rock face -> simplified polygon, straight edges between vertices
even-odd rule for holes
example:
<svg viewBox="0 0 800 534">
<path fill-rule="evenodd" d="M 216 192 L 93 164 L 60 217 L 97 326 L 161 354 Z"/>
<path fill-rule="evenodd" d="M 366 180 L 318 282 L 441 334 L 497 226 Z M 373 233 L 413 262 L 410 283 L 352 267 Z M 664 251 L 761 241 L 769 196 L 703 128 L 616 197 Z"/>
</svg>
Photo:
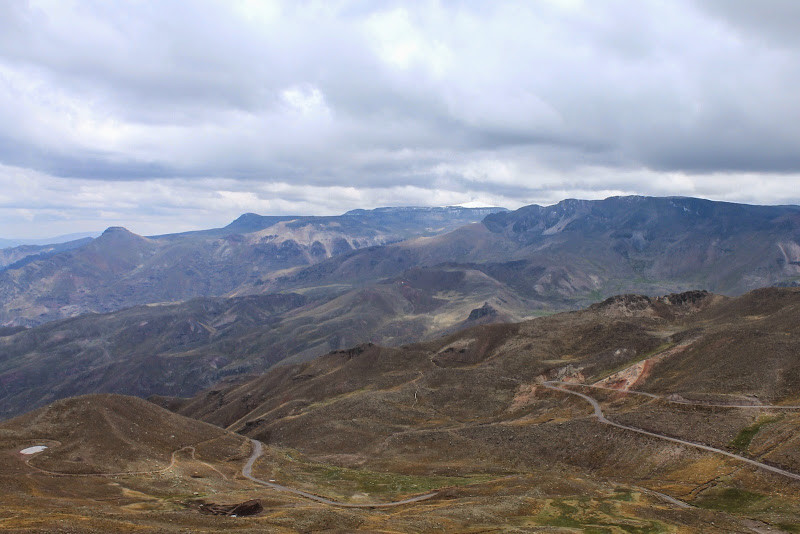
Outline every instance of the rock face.
<svg viewBox="0 0 800 534">
<path fill-rule="evenodd" d="M 650 297 L 643 295 L 630 294 L 613 296 L 599 303 L 593 305 L 589 308 L 609 316 L 662 316 L 666 314 L 675 315 L 690 313 L 698 310 L 709 304 L 715 296 L 710 292 L 703 290 L 693 290 L 687 292 L 677 293 L 656 297 Z"/>
<path fill-rule="evenodd" d="M 519 256 L 530 261 L 539 256 L 560 258 L 562 269 L 583 271 L 589 278 L 595 276 L 600 288 L 605 280 L 618 279 L 629 287 L 639 281 L 670 281 L 685 284 L 727 294 L 738 294 L 759 287 L 784 283 L 800 276 L 800 206 L 756 206 L 678 197 L 657 198 L 633 196 L 609 198 L 601 201 L 565 200 L 553 206 L 527 206 L 516 211 L 489 215 L 483 224 L 494 234 L 511 241 L 524 251 Z"/>
<path fill-rule="evenodd" d="M 257 515 L 263 511 L 263 506 L 259 500 L 253 499 L 241 503 L 228 505 L 211 503 L 204 503 L 199 506 L 199 510 L 203 513 L 214 515 L 234 516 L 239 517 Z"/>
<path fill-rule="evenodd" d="M 483 318 L 490 317 L 495 317 L 498 315 L 498 311 L 493 307 L 486 302 L 479 308 L 473 309 L 470 313 L 468 317 L 468 321 L 475 321 Z"/>
</svg>

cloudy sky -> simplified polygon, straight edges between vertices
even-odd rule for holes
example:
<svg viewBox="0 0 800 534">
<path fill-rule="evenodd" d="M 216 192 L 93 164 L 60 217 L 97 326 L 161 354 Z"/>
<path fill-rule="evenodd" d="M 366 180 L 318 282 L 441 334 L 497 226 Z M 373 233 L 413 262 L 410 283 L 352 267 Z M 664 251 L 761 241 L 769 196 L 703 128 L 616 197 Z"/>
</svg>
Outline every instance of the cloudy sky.
<svg viewBox="0 0 800 534">
<path fill-rule="evenodd" d="M 392 205 L 499 205 L 512 208 L 531 203 L 550 204 L 567 197 L 598 198 L 619 194 L 682 195 L 765 204 L 800 203 L 800 2 L 793 0 L 536 1 L 368 2 L 171 1 L 0 1 L 0 237 L 36 237 L 122 225 L 143 234 L 219 226 L 248 211 L 264 214 L 336 214 L 352 208 Z"/>
</svg>

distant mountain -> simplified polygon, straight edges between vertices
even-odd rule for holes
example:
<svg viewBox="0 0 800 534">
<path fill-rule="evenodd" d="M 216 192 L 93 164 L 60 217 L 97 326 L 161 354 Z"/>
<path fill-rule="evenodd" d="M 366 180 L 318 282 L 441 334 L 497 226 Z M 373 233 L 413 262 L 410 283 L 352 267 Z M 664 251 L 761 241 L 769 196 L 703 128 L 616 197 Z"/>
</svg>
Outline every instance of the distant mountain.
<svg viewBox="0 0 800 534">
<path fill-rule="evenodd" d="M 12 239 L 0 238 L 0 250 L 7 248 L 26 246 L 38 246 L 53 245 L 95 237 L 100 234 L 97 232 L 81 232 L 79 233 L 74 233 L 57 236 L 50 238 L 20 239 Z"/>
<path fill-rule="evenodd" d="M 215 296 L 265 292 L 262 286 L 279 273 L 283 273 L 361 248 L 396 242 L 413 236 L 438 234 L 481 219 L 488 214 L 499 212 L 500 208 L 385 208 L 377 210 L 352 212 L 338 217 L 263 217 L 248 213 L 222 229 L 147 237 L 138 236 L 123 228 L 110 228 L 92 242 L 76 248 L 32 257 L 21 263 L 10 264 L 0 274 L 0 324 L 34 325 L 51 320 L 92 312 L 107 312 L 138 304 L 183 300 L 200 296 Z"/>
<path fill-rule="evenodd" d="M 17 269 L 30 262 L 43 259 L 58 253 L 78 248 L 89 243 L 93 239 L 90 237 L 85 237 L 74 240 L 56 244 L 44 245 L 30 245 L 30 244 L 14 246 L 9 248 L 0 249 L 0 271 L 7 269 Z"/>
<path fill-rule="evenodd" d="M 550 207 L 528 206 L 515 211 L 489 215 L 481 222 L 433 238 L 412 240 L 383 247 L 353 252 L 276 278 L 268 286 L 274 290 L 314 285 L 363 283 L 397 275 L 412 266 L 419 268 L 447 265 L 451 269 L 477 269 L 526 298 L 563 307 L 582 306 L 620 292 L 655 294 L 701 287 L 732 296 L 762 286 L 800 284 L 800 206 L 753 206 L 689 198 L 614 197 L 599 201 L 566 200 Z"/>
</svg>

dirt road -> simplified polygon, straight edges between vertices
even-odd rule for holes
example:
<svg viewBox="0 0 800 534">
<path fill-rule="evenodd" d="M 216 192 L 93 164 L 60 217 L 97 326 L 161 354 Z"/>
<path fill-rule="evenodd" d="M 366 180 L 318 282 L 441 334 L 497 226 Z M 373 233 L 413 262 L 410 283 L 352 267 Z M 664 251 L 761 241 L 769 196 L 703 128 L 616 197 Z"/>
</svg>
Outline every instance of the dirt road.
<svg viewBox="0 0 800 534">
<path fill-rule="evenodd" d="M 588 395 L 558 386 L 556 382 L 545 382 L 541 385 L 549 389 L 580 397 L 590 403 L 594 410 L 594 414 L 600 422 L 612 426 L 625 430 L 687 446 L 714 453 L 723 455 L 754 466 L 763 470 L 772 472 L 800 481 L 800 474 L 798 474 L 776 467 L 713 447 L 676 438 L 620 424 L 612 421 L 606 418 L 598 401 Z"/>
<path fill-rule="evenodd" d="M 627 389 L 620 389 L 592 384 L 587 384 L 557 381 L 548 381 L 548 383 L 555 384 L 570 385 L 580 387 L 597 389 L 616 393 L 642 396 L 663 401 L 669 403 L 685 405 L 705 407 L 734 408 L 774 410 L 800 410 L 800 405 L 779 405 L 737 404 L 711 403 L 700 401 L 693 401 L 685 399 L 672 399 L 667 396 Z"/>
<path fill-rule="evenodd" d="M 269 487 L 276 490 L 290 493 L 322 503 L 334 506 L 350 508 L 383 508 L 394 507 L 418 502 L 426 500 L 436 496 L 438 492 L 429 493 L 402 500 L 383 503 L 345 503 L 329 499 L 310 493 L 259 479 L 252 475 L 252 469 L 255 462 L 263 453 L 263 447 L 260 441 L 250 439 L 253 446 L 253 451 L 242 469 L 242 475 L 253 482 Z"/>
</svg>

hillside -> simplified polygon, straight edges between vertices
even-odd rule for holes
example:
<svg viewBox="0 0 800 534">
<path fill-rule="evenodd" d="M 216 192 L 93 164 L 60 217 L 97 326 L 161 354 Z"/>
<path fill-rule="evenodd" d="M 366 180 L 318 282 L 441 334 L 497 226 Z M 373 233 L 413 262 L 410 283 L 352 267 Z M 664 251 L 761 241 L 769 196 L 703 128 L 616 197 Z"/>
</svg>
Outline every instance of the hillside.
<svg viewBox="0 0 800 534">
<path fill-rule="evenodd" d="M 110 392 L 146 397 L 152 394 L 189 396 L 227 377 L 262 372 L 280 360 L 304 361 L 336 349 L 367 342 L 397 345 L 435 337 L 470 325 L 522 319 L 532 303 L 524 301 L 479 271 L 411 270 L 403 276 L 374 285 L 342 292 L 332 298 L 292 293 L 229 298 L 200 298 L 177 304 L 140 306 L 102 315 L 93 314 L 47 323 L 33 328 L 0 330 L 0 417 L 14 415 L 63 397 L 87 393 Z"/>
<path fill-rule="evenodd" d="M 226 377 L 262 372 L 279 361 L 299 363 L 329 352 L 368 342 L 391 347 L 426 340 L 480 324 L 510 322 L 583 306 L 621 292 L 659 294 L 699 287 L 734 295 L 760 283 L 796 284 L 799 271 L 798 208 L 747 206 L 690 199 L 631 197 L 592 201 L 568 201 L 546 208 L 534 206 L 487 216 L 483 222 L 463 226 L 452 232 L 333 254 L 331 236 L 355 236 L 375 232 L 440 231 L 454 212 L 452 223 L 477 213 L 448 209 L 391 209 L 353 212 L 337 217 L 308 220 L 245 215 L 230 226 L 243 235 L 212 231 L 146 238 L 113 228 L 85 247 L 50 257 L 50 275 L 45 276 L 45 264 L 35 261 L 4 274 L 30 272 L 29 283 L 16 283 L 22 302 L 37 302 L 27 312 L 69 314 L 81 312 L 82 306 L 125 308 L 134 302 L 181 301 L 193 294 L 213 294 L 232 287 L 233 300 L 215 299 L 142 307 L 48 323 L 26 331 L 7 330 L 0 338 L 0 384 L 0 413 L 8 416 L 62 397 L 93 392 L 111 392 L 138 395 L 188 396 Z M 253 243 L 280 239 L 331 248 L 312 266 L 269 271 L 286 258 L 272 252 L 259 261 Z M 190 243 L 214 246 L 222 241 L 239 243 L 212 262 Z M 39 297 L 29 287 L 47 280 Z M 55 261 L 65 262 L 61 268 L 51 268 Z"/>
<path fill-rule="evenodd" d="M 177 415 L 141 399 L 117 395 L 89 395 L 62 400 L 16 418 L 0 423 L 0 437 L 5 449 L 12 442 L 21 444 L 39 442 L 49 445 L 48 450 L 36 456 L 35 465 L 42 470 L 76 474 L 136 471 L 155 471 L 169 466 L 172 452 L 185 447 L 215 440 L 223 442 L 236 437 L 219 428 Z M 243 438 L 236 438 L 240 445 Z"/>
<path fill-rule="evenodd" d="M 309 363 L 280 366 L 245 383 L 221 385 L 187 400 L 154 399 L 171 405 L 179 413 L 220 425 L 276 446 L 296 448 L 312 458 L 336 463 L 345 468 L 383 469 L 418 475 L 464 475 L 477 472 L 512 473 L 573 469 L 593 479 L 640 485 L 700 508 L 730 512 L 737 518 L 754 518 L 769 524 L 800 524 L 797 480 L 712 452 L 604 424 L 592 416 L 591 405 L 569 391 L 594 397 L 612 422 L 752 458 L 795 474 L 800 472 L 797 436 L 800 399 L 800 289 L 763 289 L 732 299 L 699 291 L 656 298 L 632 295 L 611 298 L 586 310 L 540 318 L 518 324 L 479 326 L 438 340 L 396 348 L 367 345 L 328 354 Z M 766 502 L 781 502 L 780 508 L 767 507 Z M 549 388 L 552 380 L 566 383 Z M 650 394 L 623 394 L 629 390 Z"/>
<path fill-rule="evenodd" d="M 196 299 L 183 304 L 163 306 L 142 306 L 107 315 L 89 315 L 53 322 L 31 329 L 10 332 L 0 338 L 0 413 L 6 418 L 57 399 L 87 393 L 118 393 L 146 396 L 154 393 L 188 395 L 229 375 L 255 370 L 263 370 L 280 359 L 279 340 L 272 337 L 273 346 L 241 346 L 252 331 L 268 331 L 276 316 L 304 305 L 308 299 L 296 294 L 245 297 L 234 299 Z"/>
<path fill-rule="evenodd" d="M 148 237 L 139 236 L 123 228 L 111 227 L 97 238 L 72 250 L 55 250 L 50 254 L 38 254 L 0 271 L 0 325 L 30 325 L 92 312 L 107 312 L 139 304 L 176 301 L 203 296 L 221 296 L 231 293 L 262 293 L 264 283 L 280 272 L 312 264 L 357 249 L 395 242 L 414 236 L 439 234 L 478 220 L 499 210 L 495 208 L 395 208 L 349 213 L 336 217 L 266 217 L 247 213 L 223 229 Z"/>
<path fill-rule="evenodd" d="M 80 247 L 89 243 L 92 239 L 88 237 L 56 244 L 47 244 L 43 245 L 25 244 L 4 248 L 0 248 L 0 271 L 10 268 L 13 269 L 19 268 L 25 264 L 32 261 L 44 259 L 57 253 Z"/>
<path fill-rule="evenodd" d="M 658 297 L 618 295 L 585 309 L 512 324 L 482 325 L 427 342 L 392 348 L 369 344 L 324 355 L 309 362 L 281 365 L 249 381 L 225 382 L 190 399 L 154 397 L 152 401 L 171 408 L 176 414 L 140 399 L 115 395 L 91 395 L 60 401 L 0 424 L 0 497 L 8 514 L 3 527 L 57 531 L 65 520 L 75 523 L 78 532 L 124 532 L 134 525 L 143 532 L 220 531 L 283 532 L 335 530 L 357 532 L 599 531 L 604 532 L 792 532 L 800 527 L 800 459 L 797 429 L 800 422 L 800 320 L 800 289 L 767 288 L 732 299 L 700 290 Z M 256 498 L 264 509 L 251 517 L 218 517 L 202 513 L 201 503 L 242 503 Z M 27 457 L 19 452 L 37 444 L 49 448 Z"/>
<path fill-rule="evenodd" d="M 555 469 L 499 474 L 477 470 L 467 475 L 413 475 L 389 470 L 345 469 L 330 463 L 315 461 L 292 449 L 256 446 L 246 438 L 172 413 L 140 399 L 114 395 L 92 395 L 61 401 L 0 425 L 0 498 L 3 504 L 2 529 L 17 532 L 231 532 L 306 532 L 329 531 L 400 533 L 412 531 L 475 532 L 489 528 L 536 530 L 563 522 L 565 507 L 580 494 L 580 515 L 571 515 L 573 524 L 589 521 L 604 528 L 689 529 L 714 522 L 710 532 L 735 531 L 740 523 L 724 514 L 702 510 L 684 511 L 642 488 L 600 481 L 557 465 Z M 248 510 L 256 515 L 213 515 L 211 511 Z M 263 484 L 246 478 L 243 474 L 250 463 Z M 392 505 L 415 497 L 428 496 L 423 501 Z"/>
</svg>

